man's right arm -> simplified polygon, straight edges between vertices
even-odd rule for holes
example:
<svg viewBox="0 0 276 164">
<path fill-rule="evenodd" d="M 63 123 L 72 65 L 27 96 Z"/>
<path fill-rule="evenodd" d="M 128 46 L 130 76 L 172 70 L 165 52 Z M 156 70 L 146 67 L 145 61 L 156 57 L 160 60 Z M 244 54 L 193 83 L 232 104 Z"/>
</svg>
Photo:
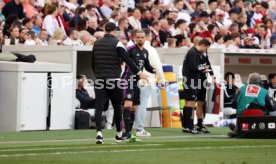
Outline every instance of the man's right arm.
<svg viewBox="0 0 276 164">
<path fill-rule="evenodd" d="M 141 71 L 135 64 L 133 60 L 129 57 L 129 55 L 127 51 L 121 42 L 119 41 L 116 48 L 118 55 L 131 69 L 135 74 L 139 74 Z"/>
</svg>

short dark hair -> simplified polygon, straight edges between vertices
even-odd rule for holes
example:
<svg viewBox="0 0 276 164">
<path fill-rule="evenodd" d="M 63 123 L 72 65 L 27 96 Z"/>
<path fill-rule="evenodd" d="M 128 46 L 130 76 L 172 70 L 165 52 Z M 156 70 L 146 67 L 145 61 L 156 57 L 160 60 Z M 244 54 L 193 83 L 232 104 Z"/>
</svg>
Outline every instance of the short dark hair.
<svg viewBox="0 0 276 164">
<path fill-rule="evenodd" d="M 197 1 L 196 4 L 196 8 L 202 4 L 202 3 L 205 4 L 203 1 Z"/>
<path fill-rule="evenodd" d="M 218 33 L 219 34 L 216 34 L 214 38 L 215 42 L 219 42 L 217 41 L 219 40 L 224 37 L 222 35 Z"/>
<path fill-rule="evenodd" d="M 178 34 L 179 35 L 175 35 L 174 37 L 176 40 L 176 45 L 177 47 L 181 44 L 179 43 L 182 43 L 185 38 L 184 35 Z"/>
<path fill-rule="evenodd" d="M 143 30 L 146 36 L 152 35 L 151 34 L 151 30 L 148 28 L 144 28 Z"/>
<path fill-rule="evenodd" d="M 134 36 L 136 36 L 137 33 L 144 33 L 144 34 L 146 33 L 142 30 L 136 30 L 133 35 Z"/>
<path fill-rule="evenodd" d="M 235 77 L 234 73 L 230 72 L 226 72 L 224 78 L 225 79 L 229 79 L 230 78 L 235 79 Z"/>
<path fill-rule="evenodd" d="M 233 36 L 231 34 L 227 34 L 229 35 L 224 36 L 224 42 L 226 42 L 230 40 L 233 40 Z"/>
<path fill-rule="evenodd" d="M 276 73 L 272 73 L 268 75 L 268 79 L 269 81 L 274 78 L 276 77 Z"/>
<path fill-rule="evenodd" d="M 77 80 L 83 79 L 84 77 L 84 75 L 82 75 L 78 74 L 76 77 Z"/>
<path fill-rule="evenodd" d="M 205 39 L 201 39 L 203 40 L 200 40 L 198 44 L 199 46 L 203 45 L 206 46 L 210 46 L 212 44 L 208 41 L 210 40 Z"/>
</svg>

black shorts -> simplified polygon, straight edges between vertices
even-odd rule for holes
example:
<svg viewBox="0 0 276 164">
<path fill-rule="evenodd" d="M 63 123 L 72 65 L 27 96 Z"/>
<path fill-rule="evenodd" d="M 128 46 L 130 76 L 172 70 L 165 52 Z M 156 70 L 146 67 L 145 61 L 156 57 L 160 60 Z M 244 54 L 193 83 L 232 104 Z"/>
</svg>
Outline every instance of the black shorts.
<svg viewBox="0 0 276 164">
<path fill-rule="evenodd" d="M 198 85 L 196 84 L 192 86 L 190 82 L 187 82 L 185 87 L 185 85 L 184 84 L 183 98 L 188 101 L 205 101 L 206 97 L 206 88 L 202 85 Z M 195 86 L 197 87 L 194 87 Z"/>
<path fill-rule="evenodd" d="M 126 87 L 123 91 L 123 101 L 128 100 L 128 101 L 132 101 L 134 106 L 140 105 L 140 89 L 137 85 L 133 85 L 132 89 L 131 86 Z"/>
</svg>

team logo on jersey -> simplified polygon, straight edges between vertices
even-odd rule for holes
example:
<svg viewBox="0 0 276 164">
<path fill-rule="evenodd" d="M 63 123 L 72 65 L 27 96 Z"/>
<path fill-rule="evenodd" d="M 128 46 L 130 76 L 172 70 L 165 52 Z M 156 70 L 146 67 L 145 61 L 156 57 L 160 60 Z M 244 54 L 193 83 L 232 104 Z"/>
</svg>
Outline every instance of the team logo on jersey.
<svg viewBox="0 0 276 164">
<path fill-rule="evenodd" d="M 133 96 L 131 94 L 127 94 L 127 98 L 129 99 Z"/>
<path fill-rule="evenodd" d="M 145 54 L 144 52 L 144 58 L 148 57 L 147 56 L 146 52 Z"/>
<path fill-rule="evenodd" d="M 136 56 L 140 56 L 138 52 L 136 55 Z"/>
<path fill-rule="evenodd" d="M 245 95 L 251 97 L 257 97 L 261 89 L 260 87 L 252 85 L 248 85 L 250 86 L 247 86 Z"/>
</svg>

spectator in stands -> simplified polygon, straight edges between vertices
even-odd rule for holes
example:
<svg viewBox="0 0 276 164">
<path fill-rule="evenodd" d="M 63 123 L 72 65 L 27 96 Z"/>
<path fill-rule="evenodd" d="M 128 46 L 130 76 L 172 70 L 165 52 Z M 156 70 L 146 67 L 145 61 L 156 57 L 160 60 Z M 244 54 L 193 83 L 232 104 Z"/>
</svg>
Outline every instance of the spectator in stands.
<svg viewBox="0 0 276 164">
<path fill-rule="evenodd" d="M 138 5 L 141 10 L 146 9 L 150 9 L 152 4 L 151 1 L 152 0 L 140 0 Z"/>
<path fill-rule="evenodd" d="M 45 29 L 41 29 L 41 30 L 38 36 L 36 43 L 37 46 L 48 46 L 47 38 L 48 36 L 47 31 Z"/>
<path fill-rule="evenodd" d="M 249 109 L 260 109 L 264 111 L 264 112 L 268 114 L 268 111 L 273 111 L 272 107 L 268 93 L 268 91 L 260 86 L 261 81 L 261 77 L 260 76 L 258 73 L 253 73 L 249 75 L 248 81 L 248 85 L 243 86 L 240 88 L 238 93 L 236 97 L 233 102 L 233 107 L 237 109 L 237 114 L 238 116 L 241 115 L 244 110 Z"/>
<path fill-rule="evenodd" d="M 244 4 L 243 0 L 234 0 L 233 4 L 233 6 L 234 4 L 233 9 L 237 11 L 237 15 L 238 14 L 242 13 L 243 6 Z"/>
<path fill-rule="evenodd" d="M 159 35 L 161 44 L 163 47 L 166 41 L 167 43 L 167 38 L 171 37 L 171 34 L 169 32 L 169 27 L 170 29 L 168 21 L 165 19 L 161 19 L 160 22 L 160 26 Z"/>
<path fill-rule="evenodd" d="M 67 35 L 67 34 L 69 30 L 69 26 L 66 20 L 66 15 L 65 17 L 66 13 L 66 9 L 64 5 L 58 5 L 58 11 L 56 17 L 57 23 L 58 21 L 58 27 L 63 29 L 65 35 Z"/>
<path fill-rule="evenodd" d="M 142 9 L 141 14 L 142 12 L 142 19 L 140 20 L 141 22 L 142 29 L 147 28 L 149 28 L 151 26 L 153 19 L 152 21 L 152 16 L 149 9 Z"/>
<path fill-rule="evenodd" d="M 248 27 L 246 23 L 247 23 L 247 15 L 245 14 L 240 14 L 238 18 L 238 24 L 241 37 L 241 38 L 245 38 L 247 34 Z"/>
<path fill-rule="evenodd" d="M 179 34 L 177 35 L 174 36 L 174 37 L 176 40 L 176 46 L 177 48 L 181 48 L 185 45 L 184 41 L 185 43 L 185 37 L 183 35 Z"/>
<path fill-rule="evenodd" d="M 239 11 L 236 9 L 231 9 L 229 12 L 229 19 L 225 19 L 228 21 L 225 21 L 224 25 L 228 27 L 232 24 L 234 23 L 238 23 L 238 21 Z"/>
<path fill-rule="evenodd" d="M 178 12 L 178 16 L 177 19 L 172 19 L 175 21 L 178 19 L 183 19 L 189 23 L 190 23 L 191 16 L 186 12 L 188 11 L 183 10 L 184 2 L 183 0 L 174 0 L 172 9 L 170 10 L 172 11 L 176 11 Z"/>
<path fill-rule="evenodd" d="M 169 38 L 167 39 L 168 45 L 168 47 L 163 47 L 166 48 L 175 48 L 176 46 L 176 39 L 174 38 Z"/>
<path fill-rule="evenodd" d="M 31 31 L 33 28 L 33 20 L 27 17 L 28 18 L 24 18 L 22 21 L 22 22 L 23 27 L 21 28 L 25 28 L 29 31 Z"/>
<path fill-rule="evenodd" d="M 189 25 L 189 30 L 190 28 L 189 32 L 190 30 L 189 36 L 192 40 L 195 36 L 200 35 L 200 30 L 201 32 L 199 25 L 196 23 L 192 23 L 190 24 Z"/>
<path fill-rule="evenodd" d="M 109 19 L 111 15 L 112 11 L 111 6 L 112 8 L 112 5 L 111 0 L 102 0 L 103 4 L 100 8 L 101 10 L 101 11 L 106 19 Z"/>
<path fill-rule="evenodd" d="M 196 4 L 196 9 L 191 15 L 191 17 L 196 17 L 194 16 L 200 17 L 200 14 L 201 12 L 206 10 L 206 6 L 204 2 L 202 1 L 197 1 Z"/>
<path fill-rule="evenodd" d="M 247 1 L 247 2 L 244 3 L 244 9 L 247 17 L 247 21 L 246 23 L 248 27 L 253 27 L 254 25 L 253 21 L 254 22 L 253 18 L 254 12 L 252 5 L 252 3 Z"/>
<path fill-rule="evenodd" d="M 76 97 L 80 102 L 80 108 L 85 110 L 93 108 L 95 108 L 95 98 L 91 97 L 90 96 L 87 91 L 84 87 L 85 83 L 86 83 L 86 79 L 85 75 L 77 75 L 77 84 L 78 86 L 76 90 Z"/>
<path fill-rule="evenodd" d="M 257 27 L 257 30 L 254 36 L 255 41 L 254 44 L 259 45 L 260 45 L 261 50 L 262 49 L 266 49 L 270 47 L 270 37 L 272 36 L 267 33 L 264 25 L 261 25 Z"/>
<path fill-rule="evenodd" d="M 129 34 L 128 29 L 129 25 L 128 20 L 127 18 L 120 18 L 118 22 L 118 26 L 117 30 L 121 31 L 123 33 L 124 37 L 124 39 L 125 37 L 128 42 L 129 40 Z"/>
<path fill-rule="evenodd" d="M 179 34 L 184 36 L 185 37 L 189 36 L 188 35 L 188 33 L 189 27 L 188 29 L 188 24 L 185 20 L 181 19 L 180 19 L 175 23 L 174 27 L 175 25 L 175 29 L 172 33 L 172 36 L 178 35 Z"/>
<path fill-rule="evenodd" d="M 75 28 L 80 20 L 84 19 L 84 18 L 86 14 L 86 9 L 83 7 L 78 7 L 76 11 L 76 13 L 69 23 L 69 27 L 74 28 Z"/>
<path fill-rule="evenodd" d="M 33 22 L 33 26 L 32 31 L 34 31 L 36 34 L 38 36 L 41 30 L 42 22 L 42 17 L 41 16 L 37 14 L 38 15 L 34 15 L 32 18 Z"/>
<path fill-rule="evenodd" d="M 96 30 L 97 31 L 104 31 L 105 25 L 110 21 L 107 19 L 103 19 L 99 24 L 99 25 Z"/>
<path fill-rule="evenodd" d="M 85 7 L 90 4 L 91 5 L 95 7 L 96 8 L 95 13 L 96 11 L 96 15 L 99 21 L 98 23 L 104 19 L 106 19 L 106 17 L 103 13 L 100 7 L 99 6 L 99 0 L 91 0 L 91 2 L 90 3 L 86 3 L 90 0 L 85 0 L 84 3 L 85 1 L 84 5 Z"/>
<path fill-rule="evenodd" d="M 273 21 L 274 23 L 276 20 L 276 2 L 274 1 L 270 1 L 269 4 L 269 9 L 267 15 L 270 16 L 270 17 Z"/>
<path fill-rule="evenodd" d="M 193 43 L 194 46 L 198 44 L 200 40 L 204 39 L 203 38 L 199 36 L 196 36 L 192 39 Z"/>
<path fill-rule="evenodd" d="M 95 17 L 97 20 L 96 9 L 97 11 L 96 7 L 90 4 L 85 7 L 86 9 L 86 16 L 90 21 L 90 19 Z M 99 21 L 100 23 L 100 20 Z"/>
<path fill-rule="evenodd" d="M 117 10 L 113 10 L 110 17 L 109 22 L 111 22 L 115 23 L 118 28 L 118 22 L 120 18 L 120 14 L 119 9 L 115 9 Z"/>
<path fill-rule="evenodd" d="M 229 35 L 224 36 L 224 45 L 226 49 L 231 49 L 235 48 L 234 41 L 234 39 L 232 35 L 231 34 L 227 34 Z"/>
<path fill-rule="evenodd" d="M 190 14 L 193 13 L 196 9 L 197 0 L 188 0 L 190 1 L 186 1 L 190 4 L 191 8 L 192 9 Z M 192 11 L 193 11 L 193 12 L 192 13 Z"/>
<path fill-rule="evenodd" d="M 141 12 L 139 8 L 134 8 L 132 12 L 132 17 L 131 15 L 128 19 L 130 27 L 130 29 L 142 30 L 140 29 L 142 29 L 141 20 L 140 22 L 141 16 Z"/>
<path fill-rule="evenodd" d="M 15 45 L 15 39 L 19 39 L 19 27 L 17 26 L 12 26 L 9 31 L 10 33 L 10 38 L 9 36 L 10 42 L 11 45 Z"/>
<path fill-rule="evenodd" d="M 252 20 L 253 25 L 257 24 L 256 23 L 256 20 L 261 20 L 264 15 L 260 12 L 262 11 L 261 3 L 257 2 L 253 5 L 253 6 L 255 10 L 253 15 Z"/>
<path fill-rule="evenodd" d="M 11 0 L 7 3 L 6 3 L 2 10 L 2 14 L 7 18 L 9 15 L 13 14 L 17 15 L 19 19 L 21 19 L 25 18 L 25 15 L 24 10 L 22 5 L 21 0 Z"/>
<path fill-rule="evenodd" d="M 89 19 L 86 18 L 82 19 L 78 20 L 78 21 L 75 28 L 74 29 L 78 30 L 76 31 L 80 31 L 84 30 L 88 31 L 88 20 Z"/>
<path fill-rule="evenodd" d="M 119 10 L 121 6 L 119 5 L 121 5 L 121 1 L 119 0 L 111 0 L 111 8 L 114 12 L 114 10 Z"/>
<path fill-rule="evenodd" d="M 212 12 L 216 10 L 218 5 L 217 4 L 217 0 L 209 0 L 208 3 L 208 8 L 207 12 L 210 14 Z"/>
<path fill-rule="evenodd" d="M 160 27 L 159 23 L 161 23 L 159 21 L 155 20 L 152 22 L 152 26 L 150 28 L 152 32 L 153 36 L 153 40 L 157 41 L 156 42 L 156 46 L 159 47 L 161 42 L 160 41 L 159 33 Z"/>
<path fill-rule="evenodd" d="M 229 34 L 229 30 L 224 26 L 220 26 L 222 27 L 219 27 L 219 35 L 220 33 L 223 37 Z"/>
<path fill-rule="evenodd" d="M 80 31 L 79 33 L 79 37 L 81 41 L 82 41 L 84 45 L 91 45 L 89 46 L 93 45 L 93 39 L 92 41 L 93 38 L 90 34 L 89 32 L 85 31 Z"/>
<path fill-rule="evenodd" d="M 83 44 L 81 40 L 79 38 L 78 31 L 76 30 L 72 30 L 69 32 L 69 36 L 64 40 L 63 44 L 67 46 L 83 46 Z"/>
<path fill-rule="evenodd" d="M 52 37 L 51 36 L 48 42 L 49 45 L 63 45 L 63 42 L 65 38 L 64 32 L 62 28 L 59 28 L 55 29 L 55 30 Z"/>
<path fill-rule="evenodd" d="M 248 37 L 250 36 L 247 37 L 243 40 L 244 44 L 241 48 L 252 49 L 260 49 L 259 45 L 257 45 L 254 43 L 255 39 L 256 38 Z"/>
<path fill-rule="evenodd" d="M 88 32 L 92 35 L 94 35 L 94 33 L 95 33 L 98 26 L 97 17 L 91 17 L 88 21 L 88 28 L 89 28 Z"/>
<path fill-rule="evenodd" d="M 156 21 L 160 20 L 161 12 L 159 8 L 155 7 L 154 6 L 151 10 L 152 19 Z"/>
<path fill-rule="evenodd" d="M 34 3 L 36 1 L 32 0 L 23 0 L 22 3 L 23 9 L 25 13 L 26 17 L 31 19 L 35 14 L 36 8 L 35 10 Z"/>
<path fill-rule="evenodd" d="M 19 42 L 20 44 L 24 44 L 27 38 L 28 38 L 27 34 L 28 30 L 25 28 L 21 28 L 19 31 Z"/>
<path fill-rule="evenodd" d="M 36 35 L 34 31 L 28 31 L 26 34 L 26 38 L 24 44 L 24 45 L 29 46 L 34 46 L 36 43 L 36 39 L 37 39 Z"/>
<path fill-rule="evenodd" d="M 47 34 L 50 36 L 53 36 L 55 29 L 59 27 L 58 22 L 56 18 L 56 16 L 58 13 L 58 11 L 56 5 L 51 5 L 48 7 L 48 11 L 46 16 L 43 21 L 42 26 L 43 29 L 47 30 Z"/>
<path fill-rule="evenodd" d="M 239 49 L 241 47 L 241 43 L 240 34 L 239 32 L 234 32 L 236 33 L 232 33 L 234 44 L 233 49 Z"/>
<path fill-rule="evenodd" d="M 224 48 L 223 42 L 224 44 L 224 39 L 222 35 L 221 34 L 217 34 L 216 36 L 215 34 L 214 41 L 215 41 L 214 44 L 211 45 L 211 48 Z"/>
</svg>

